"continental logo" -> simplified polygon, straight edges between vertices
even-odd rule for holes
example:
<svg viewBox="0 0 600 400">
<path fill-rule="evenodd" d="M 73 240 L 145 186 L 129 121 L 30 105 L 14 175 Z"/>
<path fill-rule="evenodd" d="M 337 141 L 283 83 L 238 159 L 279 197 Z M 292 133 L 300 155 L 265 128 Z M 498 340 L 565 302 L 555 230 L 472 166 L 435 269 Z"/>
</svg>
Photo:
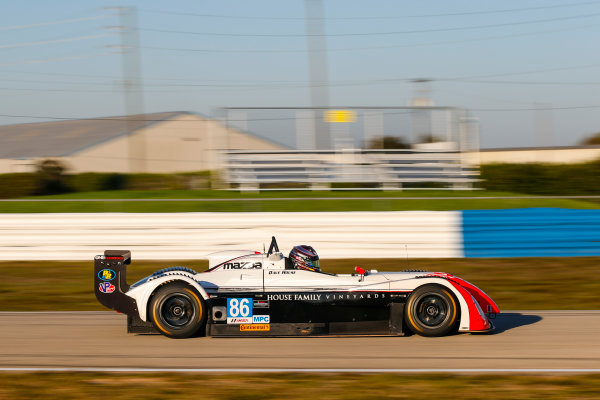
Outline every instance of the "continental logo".
<svg viewBox="0 0 600 400">
<path fill-rule="evenodd" d="M 240 326 L 240 331 L 270 331 L 270 324 L 243 324 L 241 325 Z"/>
</svg>

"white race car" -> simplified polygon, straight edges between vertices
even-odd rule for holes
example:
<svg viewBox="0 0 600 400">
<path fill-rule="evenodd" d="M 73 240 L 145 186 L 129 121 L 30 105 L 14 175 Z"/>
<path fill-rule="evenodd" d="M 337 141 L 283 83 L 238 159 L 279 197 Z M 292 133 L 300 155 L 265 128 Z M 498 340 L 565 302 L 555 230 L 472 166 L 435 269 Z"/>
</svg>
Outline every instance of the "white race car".
<svg viewBox="0 0 600 400">
<path fill-rule="evenodd" d="M 495 329 L 490 319 L 500 312 L 494 301 L 481 290 L 462 279 L 446 273 L 409 270 L 400 272 L 365 271 L 357 266 L 355 274 L 332 274 L 320 271 L 318 257 L 310 246 L 295 246 L 289 257 L 283 256 L 274 237 L 268 251 L 226 251 L 209 254 L 209 270 L 199 273 L 184 267 L 173 267 L 160 270 L 130 286 L 126 281 L 126 267 L 131 261 L 131 252 L 119 250 L 106 250 L 103 255 L 95 256 L 95 294 L 101 304 L 128 315 L 128 333 L 158 332 L 172 338 L 186 338 L 198 335 L 217 336 L 293 336 L 316 335 L 390 335 L 403 336 L 407 331 L 424 336 L 440 336 L 458 332 L 488 332 Z"/>
</svg>

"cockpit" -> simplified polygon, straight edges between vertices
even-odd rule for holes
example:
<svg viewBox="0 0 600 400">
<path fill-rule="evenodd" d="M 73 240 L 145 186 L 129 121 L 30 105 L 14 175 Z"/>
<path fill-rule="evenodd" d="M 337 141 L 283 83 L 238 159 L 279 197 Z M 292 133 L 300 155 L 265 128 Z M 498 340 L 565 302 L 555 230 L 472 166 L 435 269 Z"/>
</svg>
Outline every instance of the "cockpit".
<svg viewBox="0 0 600 400">
<path fill-rule="evenodd" d="M 304 270 L 314 272 L 322 272 L 321 270 L 319 257 L 315 249 L 308 245 L 297 245 L 292 248 L 288 256 L 286 258 L 280 250 L 275 237 L 273 236 L 266 256 L 269 261 L 270 266 L 276 268 L 276 262 L 283 262 L 284 269 L 295 270 Z"/>
</svg>

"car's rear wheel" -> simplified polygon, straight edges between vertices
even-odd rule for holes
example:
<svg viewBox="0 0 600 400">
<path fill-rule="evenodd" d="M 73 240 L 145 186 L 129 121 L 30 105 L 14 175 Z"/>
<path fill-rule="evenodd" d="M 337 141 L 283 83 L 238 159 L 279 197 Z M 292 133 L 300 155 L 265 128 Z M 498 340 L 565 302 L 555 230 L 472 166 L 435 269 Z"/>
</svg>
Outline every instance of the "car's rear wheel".
<svg viewBox="0 0 600 400">
<path fill-rule="evenodd" d="M 150 303 L 149 312 L 150 319 L 158 331 L 166 336 L 173 338 L 187 338 L 195 335 L 204 325 L 206 318 L 206 308 L 205 303 L 201 296 L 190 286 L 184 283 L 176 282 L 160 287 L 153 296 Z"/>
<path fill-rule="evenodd" d="M 456 299 L 448 288 L 434 284 L 429 284 L 420 287 L 413 291 L 406 304 L 405 311 L 405 321 L 410 330 L 415 333 L 422 336 L 441 336 L 449 334 L 455 330 L 458 319 L 458 304 Z"/>
</svg>

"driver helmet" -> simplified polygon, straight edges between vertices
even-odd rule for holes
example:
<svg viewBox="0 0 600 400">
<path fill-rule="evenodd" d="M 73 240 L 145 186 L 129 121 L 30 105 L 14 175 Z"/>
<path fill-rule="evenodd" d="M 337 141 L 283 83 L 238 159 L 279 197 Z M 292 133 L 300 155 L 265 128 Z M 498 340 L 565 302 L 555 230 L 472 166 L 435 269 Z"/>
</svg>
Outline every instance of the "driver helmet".
<svg viewBox="0 0 600 400">
<path fill-rule="evenodd" d="M 297 245 L 290 251 L 289 258 L 293 265 L 295 269 L 301 269 L 316 272 L 321 272 L 319 257 L 316 252 L 311 246 L 305 245 Z"/>
</svg>

